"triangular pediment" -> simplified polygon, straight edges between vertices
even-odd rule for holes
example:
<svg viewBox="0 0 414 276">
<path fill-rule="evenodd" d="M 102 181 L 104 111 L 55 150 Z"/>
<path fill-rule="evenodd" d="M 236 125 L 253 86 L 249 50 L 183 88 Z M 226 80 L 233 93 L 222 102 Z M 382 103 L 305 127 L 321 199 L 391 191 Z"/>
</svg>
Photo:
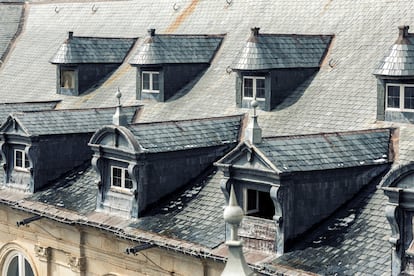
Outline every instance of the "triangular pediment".
<svg viewBox="0 0 414 276">
<path fill-rule="evenodd" d="M 0 131 L 4 133 L 11 134 L 26 136 L 29 136 L 30 134 L 20 122 L 13 117 L 9 116 L 9 117 L 6 122 L 1 128 Z"/>
<path fill-rule="evenodd" d="M 217 162 L 216 163 L 217 166 L 231 166 L 236 168 L 241 169 L 271 172 L 280 173 L 280 170 L 277 169 L 271 161 L 267 159 L 265 155 L 257 148 L 247 142 L 242 142 L 234 149 Z"/>
</svg>

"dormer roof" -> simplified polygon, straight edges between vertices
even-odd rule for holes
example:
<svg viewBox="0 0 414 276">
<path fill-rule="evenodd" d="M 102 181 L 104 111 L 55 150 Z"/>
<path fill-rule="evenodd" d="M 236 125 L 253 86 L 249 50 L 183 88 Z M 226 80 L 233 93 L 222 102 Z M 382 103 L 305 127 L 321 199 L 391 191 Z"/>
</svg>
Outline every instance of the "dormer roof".
<svg viewBox="0 0 414 276">
<path fill-rule="evenodd" d="M 399 34 L 397 39 L 394 44 L 390 47 L 388 52 L 383 58 L 377 67 L 374 71 L 374 75 L 384 76 L 403 77 L 414 76 L 414 35 L 409 33 L 408 32 L 409 26 L 399 26 Z"/>
<path fill-rule="evenodd" d="M 49 62 L 56 64 L 71 64 L 94 63 L 122 63 L 128 53 L 135 42 L 137 38 L 110 38 L 88 37 L 83 37 L 73 36 L 73 32 L 69 32 L 69 36 L 61 46 Z"/>
<path fill-rule="evenodd" d="M 0 132 L 7 132 L 16 122 L 27 136 L 53 135 L 77 133 L 93 133 L 102 126 L 112 124 L 112 116 L 115 112 L 115 107 L 110 108 L 77 109 L 59 110 L 47 110 L 35 111 L 17 112 L 11 113 L 4 124 L 0 128 Z M 133 122 L 135 117 L 138 106 L 131 106 L 127 107 L 123 107 L 123 112 L 127 117 L 129 122 Z"/>
<path fill-rule="evenodd" d="M 136 54 L 130 61 L 130 64 L 135 65 L 149 65 L 166 64 L 199 63 L 209 64 L 217 51 L 225 35 L 182 35 L 156 34 L 154 29 L 149 29 L 149 36 L 145 41 Z"/>
<path fill-rule="evenodd" d="M 129 149 L 137 152 L 156 153 L 195 149 L 200 148 L 227 145 L 239 142 L 240 131 L 244 115 L 236 115 L 234 116 L 176 121 L 155 122 L 145 123 L 131 124 L 125 127 L 119 127 L 117 133 L 126 136 L 124 138 L 128 141 Z M 112 128 L 104 127 L 97 131 L 92 137 L 90 141 L 90 145 L 96 145 L 104 143 L 108 147 L 114 147 L 113 139 L 107 139 L 107 135 L 114 135 Z M 121 141 L 116 147 L 122 150 Z M 120 141 L 122 139 L 115 139 Z"/>
<path fill-rule="evenodd" d="M 392 129 L 376 129 L 359 131 L 327 133 L 293 136 L 287 136 L 263 138 L 262 143 L 255 145 L 245 142 L 217 162 L 218 165 L 225 164 L 236 164 L 244 147 L 248 147 L 250 152 L 254 152 L 261 157 L 264 167 L 278 174 L 290 172 L 308 171 L 337 169 L 385 164 L 392 162 L 394 157 L 392 145 L 391 141 Z M 247 159 L 243 155 L 243 160 Z"/>
<path fill-rule="evenodd" d="M 231 66 L 233 70 L 262 70 L 288 68 L 316 68 L 320 67 L 322 61 L 328 49 L 333 37 L 332 35 L 308 35 L 286 34 L 263 34 L 259 33 L 259 28 L 252 28 L 252 32 L 243 49 L 238 54 L 236 59 Z"/>
</svg>

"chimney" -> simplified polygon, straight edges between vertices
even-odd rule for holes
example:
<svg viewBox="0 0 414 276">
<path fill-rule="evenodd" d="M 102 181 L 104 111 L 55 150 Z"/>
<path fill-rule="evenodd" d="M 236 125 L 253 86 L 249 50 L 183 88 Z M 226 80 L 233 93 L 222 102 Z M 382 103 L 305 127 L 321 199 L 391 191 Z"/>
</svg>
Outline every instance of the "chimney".
<svg viewBox="0 0 414 276">
<path fill-rule="evenodd" d="M 147 30 L 150 37 L 154 37 L 155 35 L 155 33 L 156 29 L 152 28 L 151 28 Z"/>
<path fill-rule="evenodd" d="M 409 31 L 409 26 L 407 25 L 403 25 L 398 27 L 399 31 L 399 35 L 395 44 L 410 44 L 409 40 L 406 38 L 409 36 L 408 29 Z"/>
<path fill-rule="evenodd" d="M 254 99 L 251 103 L 252 108 L 253 106 L 254 112 L 253 110 L 253 115 L 251 118 L 245 131 L 245 140 L 249 141 L 253 144 L 258 144 L 262 142 L 262 131 L 259 125 L 258 126 L 257 118 L 256 109 L 258 106 L 258 102 Z"/>
<path fill-rule="evenodd" d="M 116 107 L 116 111 L 114 115 L 113 116 L 113 125 L 120 126 L 126 126 L 127 124 L 127 119 L 126 115 L 122 113 L 122 107 L 120 101 L 122 95 L 118 87 L 118 90 L 116 94 L 116 98 L 118 99 L 118 106 Z"/>
<path fill-rule="evenodd" d="M 251 28 L 251 34 L 248 40 L 248 42 L 251 42 L 256 43 L 257 41 L 257 40 L 259 33 L 260 28 L 258 27 L 253 27 L 255 28 Z"/>
<path fill-rule="evenodd" d="M 68 34 L 68 38 L 69 40 L 73 39 L 73 31 L 69 31 Z"/>
</svg>

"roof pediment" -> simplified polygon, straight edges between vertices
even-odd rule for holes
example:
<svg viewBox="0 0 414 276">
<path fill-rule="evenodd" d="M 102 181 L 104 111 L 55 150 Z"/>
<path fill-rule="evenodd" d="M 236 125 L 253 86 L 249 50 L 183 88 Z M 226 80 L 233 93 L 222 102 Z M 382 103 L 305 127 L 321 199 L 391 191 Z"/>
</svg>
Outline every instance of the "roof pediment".
<svg viewBox="0 0 414 276">
<path fill-rule="evenodd" d="M 113 126 L 106 126 L 98 130 L 92 137 L 88 145 L 95 146 L 101 146 L 109 148 L 114 148 L 125 151 L 137 153 L 143 151 L 142 147 L 136 140 L 130 130 L 125 127 L 112 125 Z"/>
<path fill-rule="evenodd" d="M 24 136 L 30 136 L 30 133 L 16 117 L 12 114 L 10 115 L 9 115 L 6 121 L 0 128 L 0 132 L 10 134 L 14 134 Z"/>
</svg>

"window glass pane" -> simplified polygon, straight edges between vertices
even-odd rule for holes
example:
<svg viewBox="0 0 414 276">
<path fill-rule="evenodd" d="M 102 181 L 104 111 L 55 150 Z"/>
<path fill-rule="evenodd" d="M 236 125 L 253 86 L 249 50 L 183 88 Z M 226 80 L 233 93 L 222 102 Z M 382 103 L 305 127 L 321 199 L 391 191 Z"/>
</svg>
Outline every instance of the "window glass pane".
<svg viewBox="0 0 414 276">
<path fill-rule="evenodd" d="M 244 78 L 244 97 L 253 97 L 253 79 L 249 78 Z"/>
<path fill-rule="evenodd" d="M 61 86 L 62 88 L 73 89 L 75 86 L 75 80 L 74 75 L 75 77 L 75 71 L 73 70 L 62 70 L 61 73 Z"/>
<path fill-rule="evenodd" d="M 414 109 L 414 87 L 405 87 L 404 90 L 404 108 L 407 109 Z"/>
<path fill-rule="evenodd" d="M 152 90 L 159 91 L 159 74 L 157 73 L 153 73 L 152 75 L 153 81 L 153 85 Z"/>
<path fill-rule="evenodd" d="M 387 107 L 392 108 L 400 108 L 400 87 L 398 86 L 388 86 L 387 97 Z"/>
<path fill-rule="evenodd" d="M 7 276 L 19 276 L 18 260 L 18 256 L 15 256 L 10 262 L 7 271 Z"/>
<path fill-rule="evenodd" d="M 150 74 L 148 73 L 143 72 L 142 75 L 142 82 L 143 88 L 141 89 L 146 90 L 150 90 Z"/>
<path fill-rule="evenodd" d="M 30 166 L 29 159 L 28 161 L 28 157 L 25 153 L 25 168 L 29 168 Z"/>
<path fill-rule="evenodd" d="M 130 189 L 133 187 L 132 181 L 130 177 L 127 169 L 125 169 L 125 188 Z"/>
<path fill-rule="evenodd" d="M 247 192 L 247 211 L 251 211 L 256 210 L 258 205 L 257 198 L 257 192 L 256 190 L 252 190 L 248 189 Z"/>
<path fill-rule="evenodd" d="M 22 168 L 23 166 L 23 155 L 22 151 L 18 150 L 15 150 L 15 167 L 19 167 Z"/>
<path fill-rule="evenodd" d="M 25 258 L 25 276 L 34 276 L 34 273 L 30 265 Z"/>
<path fill-rule="evenodd" d="M 121 187 L 122 174 L 122 170 L 120 168 L 112 167 L 112 185 L 114 186 Z"/>
<path fill-rule="evenodd" d="M 265 80 L 263 79 L 256 79 L 256 98 L 265 98 Z"/>
</svg>

